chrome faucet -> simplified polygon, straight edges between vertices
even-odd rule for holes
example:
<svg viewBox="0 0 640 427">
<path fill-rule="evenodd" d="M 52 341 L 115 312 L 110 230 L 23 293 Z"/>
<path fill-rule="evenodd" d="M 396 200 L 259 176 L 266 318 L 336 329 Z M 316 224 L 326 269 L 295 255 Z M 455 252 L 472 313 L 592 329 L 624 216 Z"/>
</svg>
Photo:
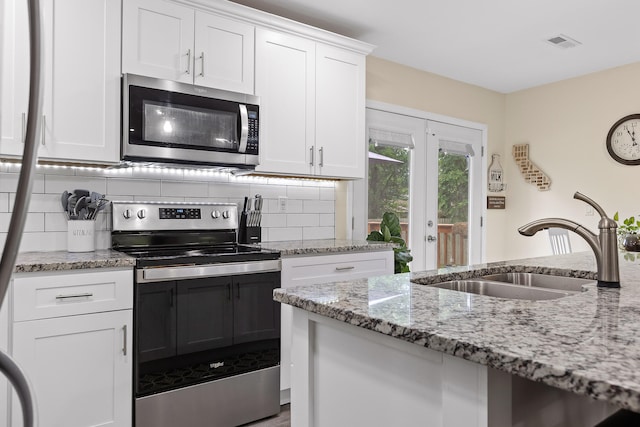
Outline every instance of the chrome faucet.
<svg viewBox="0 0 640 427">
<path fill-rule="evenodd" d="M 566 229 L 574 232 L 585 239 L 595 254 L 598 274 L 598 287 L 620 288 L 619 272 L 617 238 L 617 224 L 613 219 L 609 218 L 601 207 L 591 199 L 577 191 L 574 195 L 574 199 L 582 200 L 593 207 L 601 216 L 598 226 L 599 232 L 598 236 L 578 223 L 566 219 L 558 218 L 546 218 L 534 221 L 523 226 L 518 229 L 519 233 L 526 236 L 532 236 L 541 230 L 553 227 Z"/>
</svg>

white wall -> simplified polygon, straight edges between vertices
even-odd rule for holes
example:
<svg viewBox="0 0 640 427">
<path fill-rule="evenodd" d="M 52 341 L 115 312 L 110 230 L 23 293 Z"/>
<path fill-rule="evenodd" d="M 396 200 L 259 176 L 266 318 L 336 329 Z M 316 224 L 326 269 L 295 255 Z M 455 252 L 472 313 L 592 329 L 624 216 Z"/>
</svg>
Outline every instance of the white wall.
<svg viewBox="0 0 640 427">
<path fill-rule="evenodd" d="M 627 115 L 640 112 L 640 63 L 637 63 L 506 95 L 505 138 L 505 155 L 502 162 L 508 183 L 506 216 L 504 226 L 506 230 L 504 254 L 510 259 L 551 254 L 547 232 L 541 232 L 532 237 L 522 237 L 517 232 L 518 227 L 532 220 L 548 216 L 568 218 L 582 224 L 596 233 L 599 216 L 587 216 L 586 204 L 572 198 L 575 191 L 580 191 L 598 202 L 611 217 L 618 210 L 623 217 L 640 214 L 640 201 L 637 189 L 640 167 L 620 165 L 607 154 L 605 142 L 608 131 L 617 120 Z M 552 180 L 550 191 L 538 191 L 533 185 L 525 183 L 511 156 L 512 144 L 529 143 L 530 157 Z M 588 250 L 588 246 L 575 233 L 570 233 L 573 251 Z"/>
<path fill-rule="evenodd" d="M 39 167 L 35 178 L 31 200 L 20 252 L 66 250 L 66 220 L 63 213 L 60 198 L 62 192 L 81 188 L 106 194 L 108 200 L 206 201 L 238 203 L 241 211 L 244 196 L 262 195 L 264 199 L 263 232 L 263 241 L 304 240 L 335 237 L 335 185 L 333 181 L 274 178 L 243 176 L 236 177 L 225 173 L 196 173 L 178 169 L 164 173 L 130 169 L 115 171 Z M 0 162 L 0 245 L 4 245 L 15 196 L 19 170 L 16 165 Z M 101 249 L 110 247 L 110 209 L 108 208 L 97 218 L 96 247 Z M 287 212 L 279 212 L 278 197 L 287 197 Z"/>
</svg>

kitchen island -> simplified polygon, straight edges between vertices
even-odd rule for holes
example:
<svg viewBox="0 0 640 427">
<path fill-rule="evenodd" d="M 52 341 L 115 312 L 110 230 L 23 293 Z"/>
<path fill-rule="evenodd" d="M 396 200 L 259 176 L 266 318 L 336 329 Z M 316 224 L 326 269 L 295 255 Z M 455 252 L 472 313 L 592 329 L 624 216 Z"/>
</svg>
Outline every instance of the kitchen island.
<svg viewBox="0 0 640 427">
<path fill-rule="evenodd" d="M 326 425 L 337 421 L 328 414 L 336 413 L 342 420 L 363 421 L 363 408 L 369 412 L 371 425 L 385 425 L 385 414 L 392 414 L 394 425 L 409 425 L 420 420 L 422 425 L 523 425 L 563 425 L 562 417 L 578 415 L 595 422 L 620 407 L 640 412 L 640 260 L 632 254 L 620 253 L 621 289 L 597 289 L 594 281 L 577 294 L 557 299 L 536 301 L 504 299 L 465 293 L 428 286 L 435 283 L 505 272 L 528 272 L 595 279 L 595 259 L 590 252 L 557 256 L 511 261 L 277 290 L 274 299 L 294 307 L 292 419 L 295 426 Z"/>
</svg>

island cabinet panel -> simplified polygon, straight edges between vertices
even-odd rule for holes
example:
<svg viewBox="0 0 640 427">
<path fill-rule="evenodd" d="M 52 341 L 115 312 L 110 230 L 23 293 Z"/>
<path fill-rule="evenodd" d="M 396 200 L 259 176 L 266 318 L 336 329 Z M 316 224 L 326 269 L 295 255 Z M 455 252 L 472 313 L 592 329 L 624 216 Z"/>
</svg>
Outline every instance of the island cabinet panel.
<svg viewBox="0 0 640 427">
<path fill-rule="evenodd" d="M 11 284 L 0 310 L 0 349 L 8 355 L 10 330 L 9 323 L 9 308 L 11 297 Z M 0 426 L 10 425 L 9 390 L 8 382 L 4 375 L 0 375 Z"/>
<path fill-rule="evenodd" d="M 282 288 L 306 285 L 360 279 L 369 277 L 393 274 L 394 266 L 393 251 L 390 249 L 383 251 L 361 252 L 311 256 L 287 257 L 282 257 Z M 289 401 L 289 391 L 291 384 L 291 343 L 292 307 L 282 303 L 281 308 L 281 400 L 283 404 Z"/>
<path fill-rule="evenodd" d="M 297 427 L 319 427 L 341 425 L 383 425 L 445 427 L 558 427 L 579 427 L 595 425 L 617 409 L 610 404 L 519 377 L 396 338 L 292 307 L 291 421 Z M 371 317 L 375 316 L 374 304 L 370 307 Z"/>
<path fill-rule="evenodd" d="M 10 330 L 12 356 L 23 368 L 31 383 L 38 405 L 40 426 L 99 426 L 130 427 L 132 412 L 132 338 L 133 274 L 131 269 L 93 269 L 58 272 L 23 273 L 15 275 L 10 295 L 13 317 Z M 21 409 L 15 392 L 10 395 L 10 427 L 22 427 Z"/>
</svg>

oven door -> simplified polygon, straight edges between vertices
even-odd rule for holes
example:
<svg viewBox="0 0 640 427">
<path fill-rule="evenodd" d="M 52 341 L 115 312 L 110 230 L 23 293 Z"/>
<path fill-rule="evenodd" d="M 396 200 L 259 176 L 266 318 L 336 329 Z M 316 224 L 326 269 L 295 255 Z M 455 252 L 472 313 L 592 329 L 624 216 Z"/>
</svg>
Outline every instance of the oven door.
<svg viewBox="0 0 640 427">
<path fill-rule="evenodd" d="M 125 74 L 123 78 L 123 138 L 122 155 L 124 160 L 142 160 L 206 164 L 239 165 L 257 165 L 259 109 L 256 97 L 180 83 Z"/>
</svg>

